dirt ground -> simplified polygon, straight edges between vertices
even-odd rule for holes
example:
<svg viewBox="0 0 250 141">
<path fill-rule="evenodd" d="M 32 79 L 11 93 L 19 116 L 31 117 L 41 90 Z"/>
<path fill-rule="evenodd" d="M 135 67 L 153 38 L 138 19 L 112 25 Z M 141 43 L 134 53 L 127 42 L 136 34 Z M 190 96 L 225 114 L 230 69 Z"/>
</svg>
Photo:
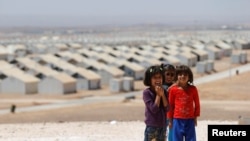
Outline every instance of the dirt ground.
<svg viewBox="0 0 250 141">
<path fill-rule="evenodd" d="M 58 109 L 47 110 L 32 112 L 1 114 L 0 117 L 0 123 L 20 123 L 43 122 L 57 122 L 80 121 L 110 121 L 114 120 L 119 121 L 144 121 L 144 104 L 140 95 L 133 99 L 122 102 L 106 103 L 92 104 L 80 106 L 76 106 Z M 234 77 L 230 77 L 204 84 L 197 85 L 199 92 L 201 104 L 201 115 L 198 120 L 238 120 L 239 116 L 246 117 L 250 117 L 250 96 L 250 71 L 245 73 L 240 73 Z M 106 90 L 97 90 L 93 91 L 84 91 L 76 94 L 56 96 L 32 95 L 8 95 L 0 94 L 0 109 L 8 109 L 13 103 L 17 105 L 17 107 L 44 104 L 53 102 L 79 98 L 96 95 L 103 96 L 110 95 L 110 92 Z M 229 68 L 226 67 L 231 67 L 225 61 L 221 61 L 215 64 L 217 69 L 221 71 Z M 140 90 L 144 88 L 141 81 L 135 83 L 136 89 Z M 195 78 L 201 77 L 202 75 L 195 74 Z"/>
</svg>

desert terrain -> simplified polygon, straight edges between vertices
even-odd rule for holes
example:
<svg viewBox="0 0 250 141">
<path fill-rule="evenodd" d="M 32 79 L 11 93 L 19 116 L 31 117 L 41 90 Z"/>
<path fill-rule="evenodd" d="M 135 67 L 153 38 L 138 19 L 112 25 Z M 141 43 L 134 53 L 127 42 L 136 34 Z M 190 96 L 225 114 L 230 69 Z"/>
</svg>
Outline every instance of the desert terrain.
<svg viewBox="0 0 250 141">
<path fill-rule="evenodd" d="M 142 85 L 142 81 L 135 81 L 135 90 L 138 92 L 133 99 L 110 102 L 102 102 L 85 104 L 83 105 L 67 106 L 60 108 L 54 108 L 29 112 L 23 112 L 0 114 L 0 123 L 22 123 L 45 122 L 58 122 L 81 121 L 110 121 L 114 120 L 121 121 L 144 121 L 144 104 L 140 92 L 146 87 Z M 201 103 L 201 113 L 200 120 L 238 120 L 239 116 L 244 117 L 250 117 L 250 111 L 248 107 L 250 106 L 250 86 L 249 88 L 250 80 L 250 72 L 241 73 L 240 71 L 238 75 L 229 75 L 228 77 L 211 82 L 197 85 Z M 120 95 L 120 93 L 110 93 L 108 87 L 100 89 L 102 90 L 83 91 L 75 94 L 63 95 L 14 95 L 0 94 L 0 110 L 11 110 L 11 105 L 15 104 L 16 108 L 23 107 L 37 106 L 59 102 L 97 96 L 102 97 L 106 97 L 114 95 Z M 213 73 L 229 70 L 230 68 L 241 66 L 240 64 L 229 64 L 229 58 L 223 58 L 222 60 L 216 61 L 214 65 L 216 69 Z M 192 68 L 194 73 L 194 79 L 206 76 L 213 74 L 197 74 L 195 68 Z M 229 73 L 235 73 L 234 71 Z"/>
<path fill-rule="evenodd" d="M 108 97 L 123 95 L 122 93 L 110 93 L 108 88 L 104 86 L 101 90 L 83 91 L 78 93 L 66 95 L 14 95 L 0 94 L 0 141 L 87 141 L 94 141 L 98 140 L 109 141 L 123 141 L 132 140 L 136 141 L 143 140 L 143 134 L 145 126 L 144 121 L 144 105 L 141 92 L 145 87 L 141 81 L 135 81 L 135 95 L 130 99 L 119 99 L 107 101 L 92 102 L 85 104 L 81 102 L 88 98 L 105 98 L 109 99 Z M 250 86 L 250 71 L 246 72 L 239 72 L 237 75 L 229 70 L 234 67 L 243 66 L 238 64 L 234 65 L 228 63 L 230 58 L 225 58 L 220 61 L 216 61 L 214 74 L 223 71 L 228 71 L 228 77 L 211 82 L 198 84 L 196 85 L 199 91 L 201 107 L 201 115 L 198 119 L 198 125 L 196 129 L 198 141 L 207 141 L 207 125 L 212 124 L 238 124 L 243 119 L 250 120 Z M 26 107 L 38 107 L 42 105 L 48 105 L 61 102 L 65 103 L 80 99 L 80 104 L 74 105 L 69 104 L 55 108 L 49 106 L 45 109 L 26 111 L 19 111 L 19 109 Z M 199 74 L 195 73 L 195 68 L 192 68 L 194 73 L 195 79 L 213 74 Z M 16 105 L 16 112 L 11 114 L 10 110 L 12 105 Z"/>
</svg>

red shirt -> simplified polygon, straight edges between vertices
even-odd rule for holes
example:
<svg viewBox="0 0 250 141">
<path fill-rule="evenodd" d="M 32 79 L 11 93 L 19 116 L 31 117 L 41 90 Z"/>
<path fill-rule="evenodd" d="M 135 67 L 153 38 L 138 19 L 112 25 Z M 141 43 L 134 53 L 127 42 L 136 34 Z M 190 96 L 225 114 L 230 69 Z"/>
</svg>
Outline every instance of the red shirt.
<svg viewBox="0 0 250 141">
<path fill-rule="evenodd" d="M 185 119 L 194 118 L 200 116 L 200 105 L 198 92 L 196 87 L 191 85 L 188 86 L 186 90 L 185 90 L 180 87 L 176 85 L 169 89 L 169 101 L 170 109 L 168 113 L 167 114 L 168 118 L 178 118 Z"/>
</svg>

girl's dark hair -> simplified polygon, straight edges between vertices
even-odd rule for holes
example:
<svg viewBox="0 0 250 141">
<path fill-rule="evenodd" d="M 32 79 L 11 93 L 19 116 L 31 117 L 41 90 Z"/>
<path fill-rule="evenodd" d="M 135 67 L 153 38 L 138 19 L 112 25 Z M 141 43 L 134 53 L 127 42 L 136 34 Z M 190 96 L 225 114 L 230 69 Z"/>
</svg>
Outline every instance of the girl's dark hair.
<svg viewBox="0 0 250 141">
<path fill-rule="evenodd" d="M 161 68 L 162 67 L 164 71 L 171 70 L 175 71 L 175 66 L 170 64 L 161 64 Z"/>
<path fill-rule="evenodd" d="M 155 65 L 148 67 L 146 71 L 145 70 L 144 78 L 143 82 L 145 86 L 151 86 L 151 80 L 152 76 L 153 76 L 158 73 L 160 73 L 162 76 L 163 77 L 162 82 L 164 81 L 164 77 L 163 72 L 164 72 L 162 67 L 159 65 Z"/>
<path fill-rule="evenodd" d="M 176 75 L 175 80 L 177 80 L 178 75 L 184 73 L 186 73 L 188 75 L 189 81 L 188 79 L 188 84 L 193 85 L 193 74 L 191 69 L 189 69 L 191 68 L 186 65 L 178 65 L 180 66 L 176 66 Z"/>
</svg>

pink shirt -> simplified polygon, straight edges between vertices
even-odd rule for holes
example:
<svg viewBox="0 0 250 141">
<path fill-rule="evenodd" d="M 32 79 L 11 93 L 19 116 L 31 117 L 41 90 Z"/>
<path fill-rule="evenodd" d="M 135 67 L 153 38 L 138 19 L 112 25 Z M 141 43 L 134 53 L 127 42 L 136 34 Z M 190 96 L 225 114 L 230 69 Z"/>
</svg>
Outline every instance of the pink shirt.
<svg viewBox="0 0 250 141">
<path fill-rule="evenodd" d="M 178 118 L 185 119 L 194 118 L 200 116 L 200 105 L 198 92 L 196 87 L 191 85 L 188 86 L 186 90 L 184 90 L 180 87 L 176 85 L 169 89 L 169 99 L 170 109 L 168 113 L 167 114 L 168 118 Z"/>
</svg>

